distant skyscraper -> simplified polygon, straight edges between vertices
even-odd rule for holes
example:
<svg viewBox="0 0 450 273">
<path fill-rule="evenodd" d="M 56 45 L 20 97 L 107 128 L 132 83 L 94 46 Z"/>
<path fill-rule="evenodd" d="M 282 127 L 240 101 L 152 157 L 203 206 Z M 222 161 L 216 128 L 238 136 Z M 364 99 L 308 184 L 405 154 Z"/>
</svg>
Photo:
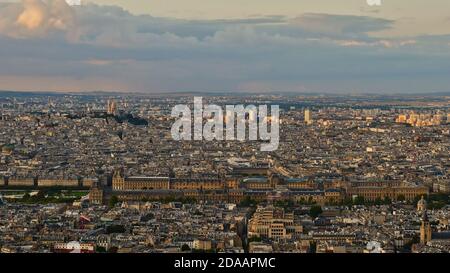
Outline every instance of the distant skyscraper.
<svg viewBox="0 0 450 273">
<path fill-rule="evenodd" d="M 112 115 L 116 113 L 116 102 L 113 100 L 108 100 L 107 103 L 107 113 Z"/>
<path fill-rule="evenodd" d="M 311 113 L 309 109 L 306 109 L 304 113 L 304 120 L 307 125 L 311 125 L 313 121 L 311 115 Z"/>
</svg>

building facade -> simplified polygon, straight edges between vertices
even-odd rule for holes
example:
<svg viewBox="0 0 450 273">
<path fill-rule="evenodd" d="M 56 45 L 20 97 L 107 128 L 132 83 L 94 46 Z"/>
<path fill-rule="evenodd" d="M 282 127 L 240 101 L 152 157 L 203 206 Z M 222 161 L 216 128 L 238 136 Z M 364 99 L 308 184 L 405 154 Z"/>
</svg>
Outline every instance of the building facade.
<svg viewBox="0 0 450 273">
<path fill-rule="evenodd" d="M 294 238 L 300 235 L 303 231 L 303 227 L 299 224 L 294 221 L 294 213 L 287 213 L 281 208 L 268 207 L 264 208 L 261 207 L 257 209 L 253 216 L 249 221 L 248 226 L 248 236 L 251 237 L 255 236 L 258 237 L 262 237 L 272 239 L 289 239 Z"/>
</svg>

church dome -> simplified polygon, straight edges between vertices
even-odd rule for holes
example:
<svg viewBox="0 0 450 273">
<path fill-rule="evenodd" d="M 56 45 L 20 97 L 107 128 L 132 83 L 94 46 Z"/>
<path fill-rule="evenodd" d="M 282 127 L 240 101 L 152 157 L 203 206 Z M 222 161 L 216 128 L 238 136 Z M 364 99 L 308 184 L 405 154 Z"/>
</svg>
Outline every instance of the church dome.
<svg viewBox="0 0 450 273">
<path fill-rule="evenodd" d="M 427 208 L 427 202 L 422 195 L 422 198 L 418 201 L 417 206 L 417 211 L 422 212 L 426 210 Z"/>
</svg>

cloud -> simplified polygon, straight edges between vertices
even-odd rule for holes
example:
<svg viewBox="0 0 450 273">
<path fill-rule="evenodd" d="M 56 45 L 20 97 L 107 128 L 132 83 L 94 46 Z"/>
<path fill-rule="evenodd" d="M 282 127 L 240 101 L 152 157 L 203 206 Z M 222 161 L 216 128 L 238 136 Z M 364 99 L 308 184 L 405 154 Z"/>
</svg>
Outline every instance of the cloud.
<svg viewBox="0 0 450 273">
<path fill-rule="evenodd" d="M 369 37 L 369 32 L 382 30 L 390 27 L 393 21 L 369 17 L 320 14 L 308 13 L 293 19 L 279 16 L 226 20 L 187 20 L 167 18 L 158 18 L 147 15 L 136 16 L 119 7 L 113 6 L 101 6 L 90 4 L 80 7 L 71 7 L 63 0 L 25 0 L 17 4 L 8 4 L 2 9 L 6 19 L 0 22 L 0 33 L 12 37 L 42 37 L 51 33 L 60 31 L 66 34 L 65 38 L 70 42 L 74 43 L 127 48 L 143 48 L 166 47 L 177 48 L 189 46 L 203 46 L 255 44 L 261 45 L 268 44 L 303 44 L 314 39 L 326 42 L 347 45 L 351 44 L 372 46 L 377 45 L 388 45 L 387 40 L 379 40 Z M 349 44 L 339 41 L 355 41 Z"/>
<path fill-rule="evenodd" d="M 392 27 L 394 21 L 372 17 L 362 16 L 332 15 L 325 14 L 308 13 L 293 19 L 289 23 L 311 33 L 313 33 L 330 36 L 347 36 L 354 37 L 359 35 L 365 36 L 370 32 L 374 32 L 384 30 Z"/>
<path fill-rule="evenodd" d="M 63 0 L 24 0 L 20 3 L 6 3 L 0 4 L 0 34 L 16 38 L 39 37 L 44 37 L 51 33 L 61 31 L 67 31 L 75 25 L 75 14 L 71 7 Z"/>
<path fill-rule="evenodd" d="M 393 21 L 370 17 L 323 14 L 307 14 L 291 19 L 281 16 L 275 16 L 229 20 L 187 20 L 153 17 L 149 15 L 134 15 L 119 7 L 93 5 L 69 6 L 62 0 L 28 0 L 20 3 L 0 4 L 0 89 L 11 88 L 35 90 L 94 90 L 105 89 L 154 92 L 167 91 L 279 91 L 406 91 L 430 88 L 435 90 L 447 88 L 450 84 L 447 76 L 450 72 L 449 36 L 403 37 L 386 38 L 377 36 L 378 31 L 391 28 Z"/>
<path fill-rule="evenodd" d="M 370 41 L 372 42 L 353 40 L 335 40 L 336 44 L 346 47 L 380 47 L 391 48 L 395 48 L 414 45 L 418 43 L 418 41 L 409 39 L 410 40 L 387 40 L 381 39 L 383 40 Z"/>
</svg>

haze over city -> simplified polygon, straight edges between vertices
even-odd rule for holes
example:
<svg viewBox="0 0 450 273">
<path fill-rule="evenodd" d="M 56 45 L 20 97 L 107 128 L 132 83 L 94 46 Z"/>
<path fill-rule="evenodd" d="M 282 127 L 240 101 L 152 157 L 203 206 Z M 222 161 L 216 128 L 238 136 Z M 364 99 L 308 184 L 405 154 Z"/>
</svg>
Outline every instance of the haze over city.
<svg viewBox="0 0 450 273">
<path fill-rule="evenodd" d="M 382 6 L 370 6 L 363 0 L 323 1 L 270 1 L 168 0 L 162 1 L 110 0 L 82 1 L 82 5 L 69 6 L 64 0 L 27 0 L 23 1 L 0 1 L 0 90 L 23 91 L 50 91 L 77 92 L 98 90 L 147 93 L 196 91 L 205 92 L 264 92 L 360 93 L 449 92 L 450 54 L 449 2 L 444 0 L 423 1 L 417 0 L 382 1 Z"/>
</svg>

